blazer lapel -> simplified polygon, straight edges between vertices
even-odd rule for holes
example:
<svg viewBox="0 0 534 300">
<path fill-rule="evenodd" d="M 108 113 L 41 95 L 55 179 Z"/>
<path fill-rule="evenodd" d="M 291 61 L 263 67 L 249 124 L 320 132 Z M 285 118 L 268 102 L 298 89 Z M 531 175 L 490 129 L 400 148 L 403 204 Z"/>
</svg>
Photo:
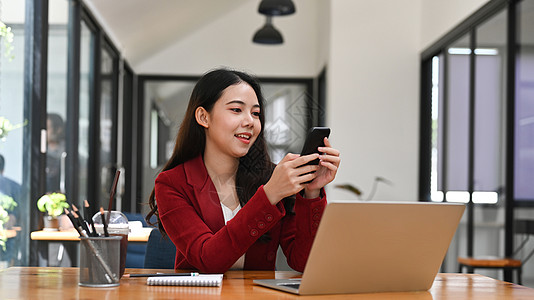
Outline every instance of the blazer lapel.
<svg viewBox="0 0 534 300">
<path fill-rule="evenodd" d="M 193 187 L 194 197 L 191 201 L 196 203 L 200 210 L 201 217 L 207 225 L 212 231 L 214 233 L 221 229 L 224 225 L 224 218 L 219 198 L 215 187 L 207 172 L 201 155 L 183 164 L 186 175 L 188 184 L 189 184 Z"/>
</svg>

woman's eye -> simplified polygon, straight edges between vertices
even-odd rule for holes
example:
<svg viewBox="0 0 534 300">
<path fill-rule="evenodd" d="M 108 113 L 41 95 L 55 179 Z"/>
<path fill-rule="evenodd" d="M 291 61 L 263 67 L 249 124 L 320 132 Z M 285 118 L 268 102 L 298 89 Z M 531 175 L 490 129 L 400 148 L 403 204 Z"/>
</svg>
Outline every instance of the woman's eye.
<svg viewBox="0 0 534 300">
<path fill-rule="evenodd" d="M 256 117 L 258 117 L 262 114 L 259 112 L 253 112 L 252 115 Z"/>
<path fill-rule="evenodd" d="M 234 112 L 241 112 L 241 109 L 239 108 L 233 108 L 229 109 L 232 110 Z"/>
</svg>

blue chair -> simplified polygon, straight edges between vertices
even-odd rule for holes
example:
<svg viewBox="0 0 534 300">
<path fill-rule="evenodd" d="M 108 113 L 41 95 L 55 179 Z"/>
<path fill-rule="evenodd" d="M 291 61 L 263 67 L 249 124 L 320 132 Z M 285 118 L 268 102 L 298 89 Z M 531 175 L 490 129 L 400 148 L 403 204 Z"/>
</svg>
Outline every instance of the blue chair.
<svg viewBox="0 0 534 300">
<path fill-rule="evenodd" d="M 159 230 L 157 228 L 151 231 L 147 244 L 145 257 L 144 262 L 144 268 L 153 269 L 174 269 L 175 258 L 176 254 L 176 247 L 168 237 L 163 238 Z"/>
<path fill-rule="evenodd" d="M 126 260 L 125 265 L 126 268 L 143 268 L 144 264 L 146 249 L 147 246 L 146 243 L 130 242 L 128 244 Z M 148 226 L 142 214 L 134 213 L 123 212 L 126 217 L 127 217 L 128 221 L 141 221 L 144 227 Z"/>
</svg>

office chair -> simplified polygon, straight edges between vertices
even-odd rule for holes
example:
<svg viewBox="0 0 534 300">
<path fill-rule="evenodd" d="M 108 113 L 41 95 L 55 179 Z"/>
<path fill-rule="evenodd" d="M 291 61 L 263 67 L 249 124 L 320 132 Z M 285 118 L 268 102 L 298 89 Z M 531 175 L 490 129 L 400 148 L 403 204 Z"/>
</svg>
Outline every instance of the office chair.
<svg viewBox="0 0 534 300">
<path fill-rule="evenodd" d="M 522 267 L 534 254 L 534 249 L 532 249 L 524 259 L 509 258 L 503 257 L 458 257 L 459 269 L 459 273 L 462 273 L 463 269 L 466 268 L 468 273 L 473 273 L 475 269 L 480 268 L 509 270 L 516 271 L 517 282 L 520 286 L 522 283 Z M 515 233 L 522 234 L 526 236 L 518 247 L 514 252 L 513 257 L 515 257 L 521 251 L 528 241 L 530 235 L 534 233 L 534 220 L 516 220 L 514 224 L 515 226 Z"/>
<path fill-rule="evenodd" d="M 144 261 L 146 253 L 146 243 L 135 243 L 129 242 L 127 249 L 127 254 L 125 264 L 125 268 L 143 268 L 144 264 Z M 144 228 L 148 226 L 142 214 L 137 213 L 123 212 L 123 214 L 127 217 L 128 221 L 140 221 Z"/>
<path fill-rule="evenodd" d="M 163 238 L 159 230 L 157 228 L 151 231 L 147 244 L 145 257 L 144 264 L 144 268 L 155 269 L 174 269 L 175 258 L 176 254 L 176 247 L 168 237 Z"/>
</svg>

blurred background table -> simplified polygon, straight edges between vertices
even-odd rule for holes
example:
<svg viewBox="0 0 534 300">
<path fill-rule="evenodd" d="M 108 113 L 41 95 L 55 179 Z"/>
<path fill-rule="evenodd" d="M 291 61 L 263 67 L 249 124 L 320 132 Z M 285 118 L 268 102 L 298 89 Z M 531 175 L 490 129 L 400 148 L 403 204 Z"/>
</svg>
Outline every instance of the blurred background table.
<svg viewBox="0 0 534 300">
<path fill-rule="evenodd" d="M 79 241 L 79 236 L 78 232 L 74 229 L 70 230 L 54 231 L 45 231 L 43 230 L 31 232 L 31 240 L 46 241 L 61 241 L 65 242 L 72 241 Z M 153 228 L 143 227 L 142 229 L 131 232 L 128 236 L 128 242 L 147 242 L 150 234 Z"/>
<path fill-rule="evenodd" d="M 39 258 L 39 266 L 55 266 L 70 267 L 78 265 L 79 241 L 79 233 L 74 229 L 69 230 L 49 231 L 42 230 L 31 232 L 30 236 L 32 241 L 38 241 L 37 245 Z M 142 267 L 143 265 L 146 246 L 150 233 L 155 228 L 149 227 L 141 227 L 131 232 L 128 236 L 128 248 L 126 262 L 126 267 Z"/>
</svg>

